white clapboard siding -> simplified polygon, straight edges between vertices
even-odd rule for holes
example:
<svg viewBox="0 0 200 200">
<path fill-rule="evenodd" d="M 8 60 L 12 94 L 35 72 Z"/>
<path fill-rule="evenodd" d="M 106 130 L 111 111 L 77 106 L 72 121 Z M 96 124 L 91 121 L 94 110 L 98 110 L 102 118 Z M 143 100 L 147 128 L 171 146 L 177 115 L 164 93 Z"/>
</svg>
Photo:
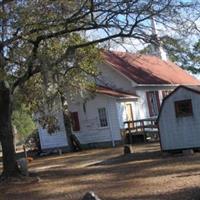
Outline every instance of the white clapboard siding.
<svg viewBox="0 0 200 200">
<path fill-rule="evenodd" d="M 122 129 L 126 126 L 124 126 L 124 122 L 128 120 L 127 117 L 126 108 L 125 110 L 126 104 L 131 104 L 132 108 L 133 118 L 133 120 L 137 120 L 140 119 L 140 115 L 139 104 L 138 106 L 139 102 L 131 101 L 120 101 L 116 103 L 118 104 L 117 105 L 118 119 L 121 130 Z"/>
<path fill-rule="evenodd" d="M 83 108 L 83 103 L 71 104 L 70 107 L 70 111 L 74 112 L 78 112 L 79 119 L 80 125 L 80 131 L 76 132 L 74 132 L 82 144 L 83 144 L 105 142 L 111 141 L 109 142 L 121 140 L 121 138 L 119 124 L 115 98 L 110 97 L 105 95 L 97 95 L 96 97 L 90 100 L 88 100 L 85 106 L 86 110 L 85 114 Z M 105 107 L 106 109 L 108 122 L 108 126 L 106 127 L 100 127 L 99 119 L 98 114 L 98 108 L 102 108 Z"/>
<path fill-rule="evenodd" d="M 113 68 L 110 66 L 106 64 L 99 64 L 98 67 L 101 72 L 101 75 L 99 76 L 99 80 L 98 84 L 105 84 L 115 88 L 121 89 L 127 91 L 132 91 L 133 89 L 133 85 L 135 85 L 135 83 L 134 82 L 123 75 L 118 71 L 117 71 Z"/>
<path fill-rule="evenodd" d="M 138 102 L 135 105 L 136 114 L 134 120 L 135 118 L 135 120 L 148 118 L 150 115 L 149 116 L 148 102 L 147 104 L 146 90 L 137 90 L 136 94 L 139 96 Z M 151 89 L 154 90 L 154 88 Z"/>
<path fill-rule="evenodd" d="M 59 124 L 60 130 L 56 131 L 55 133 L 49 134 L 46 129 L 43 129 L 38 123 L 38 128 L 40 140 L 42 150 L 43 149 L 47 149 L 60 147 L 64 147 L 68 146 L 65 130 L 64 125 L 63 119 L 63 115 L 62 112 L 59 112 L 55 113 L 55 115 L 57 118 L 59 122 Z"/>
<path fill-rule="evenodd" d="M 135 105 L 136 115 L 134 119 L 139 120 L 137 119 L 142 119 L 149 118 L 150 116 L 148 104 L 147 99 L 146 92 L 151 91 L 158 91 L 159 98 L 160 102 L 160 106 L 161 105 L 163 98 L 162 91 L 165 90 L 172 90 L 175 88 L 173 87 L 169 87 L 169 86 L 165 88 L 166 87 L 160 86 L 150 86 L 152 87 L 142 88 L 141 89 L 136 91 L 136 93 L 139 97 L 138 102 L 135 103 Z"/>
<path fill-rule="evenodd" d="M 186 89 L 182 87 L 179 88 L 179 89 L 175 91 L 172 95 L 167 98 L 164 103 L 162 108 L 162 112 L 160 113 L 159 122 L 161 142 L 162 150 L 167 150 L 182 149 L 200 147 L 200 95 L 192 91 Z M 181 117 L 176 118 L 174 102 L 176 101 L 185 100 L 187 99 L 191 99 L 192 101 L 193 112 L 193 116 Z"/>
</svg>

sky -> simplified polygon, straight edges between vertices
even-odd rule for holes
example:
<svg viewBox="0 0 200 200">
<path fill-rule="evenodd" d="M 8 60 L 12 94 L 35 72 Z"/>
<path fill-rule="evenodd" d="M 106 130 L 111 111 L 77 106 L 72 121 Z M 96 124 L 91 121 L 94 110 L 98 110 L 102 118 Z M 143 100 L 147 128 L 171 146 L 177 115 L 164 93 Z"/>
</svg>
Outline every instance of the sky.
<svg viewBox="0 0 200 200">
<path fill-rule="evenodd" d="M 144 48 L 147 44 L 146 44 L 142 41 L 140 41 L 136 39 L 127 38 L 122 41 L 123 40 L 118 39 L 114 40 L 117 42 L 112 41 L 110 42 L 105 42 L 103 45 L 101 44 L 102 47 L 109 47 L 111 50 L 124 51 L 136 52 Z M 181 25 L 181 27 L 187 25 L 188 22 L 184 24 L 181 24 L 181 19 L 180 24 L 174 23 L 176 24 L 168 23 L 163 24 L 159 23 L 156 23 L 156 27 L 158 34 L 158 36 L 172 36 L 177 38 L 181 37 L 177 34 L 176 30 L 173 31 L 173 29 L 179 29 Z M 102 29 L 97 31 L 89 31 L 86 33 L 86 37 L 90 40 L 91 39 L 98 38 L 105 35 L 105 33 Z M 197 19 L 193 12 L 192 14 L 190 10 L 186 10 L 182 11 L 181 9 L 181 15 L 183 19 L 188 19 L 193 18 Z M 193 33 L 193 35 L 187 38 L 186 40 L 187 40 L 189 44 L 192 44 L 199 39 L 199 35 L 194 35 Z M 200 1 L 200 0 L 180 0 L 185 3 L 198 2 Z M 148 20 L 143 23 L 143 25 L 150 27 L 151 26 L 151 22 L 152 21 Z M 199 18 L 196 22 L 196 26 L 200 28 L 200 20 Z M 145 30 L 143 27 L 142 31 L 147 31 L 149 34 L 150 29 L 146 28 Z M 122 16 L 120 16 L 120 20 L 124 20 Z M 155 21 L 159 20 L 158 18 L 156 19 L 155 17 Z M 168 19 L 167 22 L 169 22 Z"/>
</svg>

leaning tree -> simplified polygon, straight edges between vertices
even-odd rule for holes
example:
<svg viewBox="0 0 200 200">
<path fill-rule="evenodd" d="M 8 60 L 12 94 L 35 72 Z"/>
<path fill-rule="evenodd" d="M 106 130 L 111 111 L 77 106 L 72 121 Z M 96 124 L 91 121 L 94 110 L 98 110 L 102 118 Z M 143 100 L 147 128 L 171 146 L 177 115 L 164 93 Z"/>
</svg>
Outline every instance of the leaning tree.
<svg viewBox="0 0 200 200">
<path fill-rule="evenodd" d="M 48 73 L 53 77 L 56 84 L 50 85 L 55 87 L 59 92 L 66 80 L 66 74 L 71 73 L 71 77 L 76 76 L 71 71 L 72 68 L 76 68 L 76 74 L 82 73 L 87 68 L 86 65 L 81 66 L 82 59 L 88 56 L 92 57 L 93 51 L 83 51 L 89 47 L 87 46 L 101 43 L 118 38 L 128 38 L 137 39 L 148 43 L 153 42 L 157 42 L 155 35 L 152 35 L 150 19 L 154 18 L 161 28 L 167 24 L 167 29 L 174 32 L 183 28 L 189 30 L 195 25 L 195 14 L 198 9 L 197 2 L 192 1 L 192 4 L 186 1 L 176 0 L 99 0 L 2 0 L 0 3 L 1 28 L 0 43 L 0 139 L 2 147 L 3 157 L 3 177 L 15 176 L 19 174 L 15 156 L 15 151 L 13 143 L 12 123 L 11 119 L 12 113 L 12 106 L 15 101 L 17 93 L 24 87 L 31 92 L 33 88 L 40 84 L 40 80 L 43 79 L 45 84 Z M 191 7 L 193 10 L 193 17 L 187 15 Z M 26 86 L 32 82 L 31 87 Z M 92 69 L 89 69 L 88 71 L 92 73 Z"/>
</svg>

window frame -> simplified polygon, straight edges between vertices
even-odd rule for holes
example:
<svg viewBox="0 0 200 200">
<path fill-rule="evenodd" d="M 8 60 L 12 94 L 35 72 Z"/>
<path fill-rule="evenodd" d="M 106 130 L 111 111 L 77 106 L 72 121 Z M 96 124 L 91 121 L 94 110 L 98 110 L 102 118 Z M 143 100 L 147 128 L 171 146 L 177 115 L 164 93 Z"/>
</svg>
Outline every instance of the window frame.
<svg viewBox="0 0 200 200">
<path fill-rule="evenodd" d="M 71 118 L 72 128 L 73 132 L 79 132 L 80 130 L 80 126 L 79 115 L 77 111 L 73 112 L 70 112 Z"/>
<path fill-rule="evenodd" d="M 99 127 L 100 129 L 107 128 L 109 127 L 109 123 L 107 111 L 106 107 L 101 107 L 97 108 L 98 115 Z M 100 111 L 101 109 L 105 109 L 105 113 L 104 111 L 105 115 L 105 119 L 104 120 L 106 119 L 106 125 L 105 126 L 101 126 L 101 121 L 99 109 Z"/>
<path fill-rule="evenodd" d="M 158 116 L 160 108 L 160 104 L 159 91 L 155 90 L 156 91 L 147 91 L 146 94 L 148 106 L 149 112 L 150 117 L 153 117 Z M 155 101 L 156 99 L 157 113 L 155 113 L 154 114 L 152 105 L 151 100 L 151 95 L 154 95 Z"/>
<path fill-rule="evenodd" d="M 186 99 L 184 100 L 175 101 L 174 103 L 175 111 L 176 118 L 187 117 L 193 116 L 193 112 L 192 99 Z M 178 106 L 181 106 L 177 104 L 186 104 L 184 103 L 189 103 L 188 108 L 189 108 L 189 112 L 187 113 L 181 113 L 180 109 L 181 110 Z"/>
</svg>

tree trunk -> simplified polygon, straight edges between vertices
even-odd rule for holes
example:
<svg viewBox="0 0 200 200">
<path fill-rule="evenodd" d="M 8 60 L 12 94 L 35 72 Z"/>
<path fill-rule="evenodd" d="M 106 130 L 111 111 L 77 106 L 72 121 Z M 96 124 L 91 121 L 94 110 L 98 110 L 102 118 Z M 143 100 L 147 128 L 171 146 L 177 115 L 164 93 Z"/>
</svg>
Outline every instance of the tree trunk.
<svg viewBox="0 0 200 200">
<path fill-rule="evenodd" d="M 15 176 L 19 174 L 19 171 L 17 165 L 15 154 L 14 138 L 13 134 L 11 118 L 12 114 L 12 100 L 9 86 L 4 81 L 0 81 L 0 139 L 2 147 L 3 159 L 3 171 L 2 176 L 5 177 L 10 177 Z"/>
<path fill-rule="evenodd" d="M 66 135 L 68 143 L 69 149 L 70 151 L 74 151 L 74 146 L 73 144 L 71 134 L 72 136 L 72 128 L 71 123 L 70 114 L 68 110 L 67 102 L 64 96 L 64 95 L 61 94 L 61 100 L 63 115 L 64 119 L 64 123 Z"/>
</svg>

